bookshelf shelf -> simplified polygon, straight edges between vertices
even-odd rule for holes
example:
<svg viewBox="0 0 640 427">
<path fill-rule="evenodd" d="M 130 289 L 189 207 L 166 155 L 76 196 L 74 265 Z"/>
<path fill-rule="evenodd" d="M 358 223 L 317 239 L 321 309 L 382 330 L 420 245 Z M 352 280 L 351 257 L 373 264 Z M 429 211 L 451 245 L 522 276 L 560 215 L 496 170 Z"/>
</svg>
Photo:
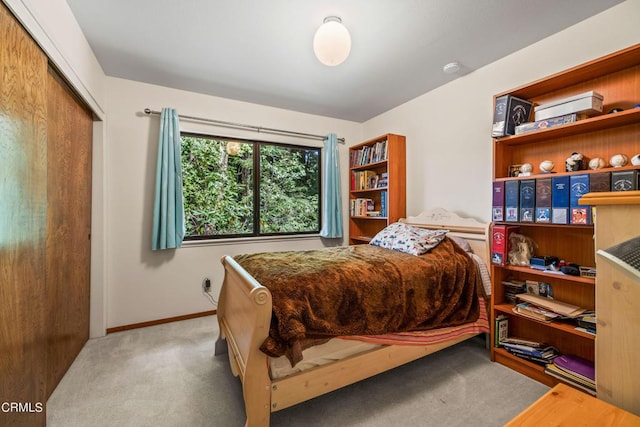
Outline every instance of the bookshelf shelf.
<svg viewBox="0 0 640 427">
<path fill-rule="evenodd" d="M 405 136 L 390 134 L 385 134 L 358 144 L 349 148 L 350 160 L 350 191 L 349 245 L 368 243 L 380 230 L 406 216 L 406 159 Z M 367 205 L 370 210 L 380 212 L 382 216 L 368 216 L 364 215 Z M 385 178 L 387 182 L 383 183 Z"/>
<path fill-rule="evenodd" d="M 562 321 L 542 322 L 513 312 L 514 304 L 499 304 L 494 307 L 494 311 L 517 317 L 526 321 L 534 322 L 543 325 L 546 327 L 556 329 L 560 331 L 580 336 L 589 340 L 595 341 L 595 335 L 575 329 L 576 325 L 568 322 Z"/>
<path fill-rule="evenodd" d="M 503 267 L 504 270 L 523 273 L 527 275 L 539 277 L 566 281 L 571 282 L 582 283 L 589 284 L 595 286 L 595 279 L 590 277 L 576 276 L 567 275 L 560 273 L 547 272 L 534 269 L 535 268 L 508 265 Z"/>
<path fill-rule="evenodd" d="M 493 139 L 493 181 L 494 191 L 501 186 L 505 188 L 514 181 L 513 186 L 522 190 L 525 180 L 535 180 L 535 185 L 550 185 L 539 179 L 561 177 L 572 183 L 576 176 L 586 175 L 587 191 L 610 191 L 610 187 L 589 187 L 597 178 L 612 177 L 610 172 L 619 171 L 640 174 L 640 166 L 628 165 L 618 168 L 607 167 L 595 170 L 565 171 L 565 160 L 575 152 L 582 153 L 586 160 L 601 156 L 607 163 L 615 154 L 623 154 L 630 158 L 640 152 L 640 108 L 634 108 L 640 98 L 640 43 L 628 48 L 494 96 L 494 100 L 506 94 L 531 101 L 535 106 L 589 91 L 595 91 L 603 96 L 602 114 L 567 124 L 521 134 Z M 510 335 L 547 343 L 555 347 L 563 354 L 572 354 L 596 363 L 596 339 L 594 335 L 576 329 L 577 324 L 570 321 L 554 321 L 547 323 L 522 316 L 513 312 L 514 305 L 508 300 L 503 281 L 511 280 L 544 282 L 552 286 L 555 299 L 590 310 L 596 310 L 596 294 L 601 290 L 593 277 L 572 276 L 538 270 L 527 267 L 493 264 L 491 268 L 492 278 L 491 317 L 507 315 Z M 586 267 L 596 267 L 594 236 L 595 230 L 602 230 L 600 215 L 594 216 L 590 206 L 573 206 L 577 208 L 585 207 L 598 224 L 571 224 L 571 216 L 566 217 L 569 224 L 495 221 L 492 226 L 512 225 L 519 227 L 516 232 L 532 239 L 536 245 L 534 252 L 537 256 L 548 255 Z M 560 381 L 544 373 L 544 367 L 512 355 L 505 350 L 494 345 L 491 350 L 491 359 L 550 386 Z M 525 163 L 533 164 L 533 175 L 514 177 L 512 172 Z M 546 160 L 553 162 L 555 167 L 551 173 L 542 173 L 538 166 Z M 535 187 L 533 199 L 537 202 L 540 195 Z M 495 343 L 495 325 L 492 325 L 492 343 Z M 597 267 L 598 282 L 602 284 L 600 271 Z M 624 110 L 616 113 L 608 113 L 615 108 Z M 601 313 L 597 313 L 599 333 Z M 502 207 L 507 211 L 506 202 Z"/>
</svg>

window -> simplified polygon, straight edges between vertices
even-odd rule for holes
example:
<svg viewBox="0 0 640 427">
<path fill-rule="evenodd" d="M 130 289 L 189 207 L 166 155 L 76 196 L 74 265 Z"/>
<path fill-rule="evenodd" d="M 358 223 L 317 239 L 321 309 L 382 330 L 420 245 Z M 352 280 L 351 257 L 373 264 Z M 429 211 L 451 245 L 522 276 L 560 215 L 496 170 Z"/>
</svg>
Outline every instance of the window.
<svg viewBox="0 0 640 427">
<path fill-rule="evenodd" d="M 186 230 L 185 240 L 212 239 L 219 238 L 319 233 L 320 229 L 320 148 L 242 140 L 182 133 L 182 147 L 183 187 Z"/>
</svg>

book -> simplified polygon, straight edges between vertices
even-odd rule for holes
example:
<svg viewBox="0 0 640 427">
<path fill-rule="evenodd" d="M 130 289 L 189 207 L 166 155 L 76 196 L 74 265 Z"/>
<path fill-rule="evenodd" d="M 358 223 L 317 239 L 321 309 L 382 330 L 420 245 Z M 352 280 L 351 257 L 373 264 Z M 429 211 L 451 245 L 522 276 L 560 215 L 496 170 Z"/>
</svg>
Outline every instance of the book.
<svg viewBox="0 0 640 427">
<path fill-rule="evenodd" d="M 552 218 L 551 222 L 555 224 L 569 224 L 569 206 L 570 184 L 569 176 L 558 176 L 556 177 L 552 177 Z"/>
<path fill-rule="evenodd" d="M 551 192 L 552 185 L 552 179 L 550 178 L 540 178 L 536 179 L 535 190 L 535 204 L 536 208 L 535 218 L 535 222 L 540 223 L 551 223 L 552 191 Z"/>
<path fill-rule="evenodd" d="M 514 345 L 509 343 L 503 342 L 501 346 L 509 351 L 514 354 L 540 358 L 541 359 L 547 359 L 547 362 L 551 362 L 548 360 L 556 357 L 560 354 L 557 349 L 551 346 L 547 346 L 540 348 L 535 348 L 526 346 L 518 345 Z"/>
<path fill-rule="evenodd" d="M 494 346 L 499 347 L 503 339 L 507 338 L 508 334 L 508 317 L 505 315 L 498 315 L 495 320 L 495 333 L 494 331 L 495 339 Z"/>
<path fill-rule="evenodd" d="M 520 222 L 534 222 L 535 201 L 536 195 L 536 179 L 524 179 L 520 181 Z"/>
<path fill-rule="evenodd" d="M 548 347 L 548 344 L 541 342 L 523 338 L 515 336 L 509 336 L 501 340 L 508 344 L 518 345 L 522 345 L 530 347 L 535 349 L 536 348 L 538 349 Z"/>
<path fill-rule="evenodd" d="M 595 370 L 594 363 L 583 358 L 573 355 L 565 355 L 560 356 L 554 360 L 553 364 L 564 371 L 580 378 L 586 381 L 595 382 Z"/>
<path fill-rule="evenodd" d="M 589 192 L 589 174 L 570 175 L 570 214 L 571 224 L 591 224 L 591 211 L 589 207 L 580 205 L 578 201 L 585 194 Z"/>
<path fill-rule="evenodd" d="M 518 299 L 542 308 L 563 317 L 570 318 L 574 318 L 585 312 L 586 310 L 578 306 L 570 304 L 553 299 L 538 295 L 527 293 L 518 295 Z"/>
<path fill-rule="evenodd" d="M 504 185 L 504 181 L 493 181 L 492 217 L 492 221 L 504 221 L 504 210 L 505 202 Z"/>
<path fill-rule="evenodd" d="M 586 381 L 584 381 L 579 378 L 564 371 L 556 366 L 552 363 L 550 363 L 545 366 L 544 372 L 567 383 L 592 395 L 596 396 L 596 389 L 594 383 L 593 385 Z"/>
<path fill-rule="evenodd" d="M 626 170 L 624 171 L 615 171 L 611 172 L 611 191 L 633 191 L 638 189 L 638 170 Z"/>
<path fill-rule="evenodd" d="M 387 191 L 381 191 L 380 194 L 380 199 L 381 207 L 380 212 L 382 217 L 387 217 Z"/>
<path fill-rule="evenodd" d="M 519 226 L 502 224 L 494 224 L 491 229 L 491 263 L 503 266 L 508 264 L 509 238 L 512 233 L 519 230 Z"/>
<path fill-rule="evenodd" d="M 553 359 L 558 356 L 557 354 L 549 356 L 550 357 L 540 357 L 521 353 L 513 352 L 507 349 L 507 351 L 515 356 L 531 361 L 540 365 L 546 366 L 547 364 L 552 363 Z"/>
<path fill-rule="evenodd" d="M 518 180 L 510 180 L 505 182 L 505 221 L 512 222 L 518 222 L 519 218 L 519 207 L 520 187 L 519 189 L 520 181 Z"/>
<path fill-rule="evenodd" d="M 544 322 L 550 322 L 560 317 L 557 313 L 538 306 L 534 304 L 526 302 L 523 302 L 516 305 L 513 309 L 514 313 L 516 313 L 524 316 L 530 318 Z"/>
</svg>

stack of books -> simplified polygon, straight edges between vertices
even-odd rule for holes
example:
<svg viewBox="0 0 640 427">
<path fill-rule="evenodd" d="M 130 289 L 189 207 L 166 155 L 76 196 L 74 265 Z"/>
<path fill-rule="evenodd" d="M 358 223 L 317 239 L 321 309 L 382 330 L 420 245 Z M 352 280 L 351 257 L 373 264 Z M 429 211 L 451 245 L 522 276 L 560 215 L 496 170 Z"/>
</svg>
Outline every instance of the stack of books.
<svg viewBox="0 0 640 427">
<path fill-rule="evenodd" d="M 517 295 L 518 300 L 522 301 L 515 306 L 513 310 L 517 314 L 545 322 L 549 322 L 556 319 L 575 319 L 587 310 L 577 306 L 562 302 L 549 298 L 528 293 Z"/>
<path fill-rule="evenodd" d="M 502 281 L 504 288 L 504 296 L 505 300 L 515 304 L 517 295 L 521 294 L 526 292 L 526 287 L 524 281 L 512 279 L 507 279 L 509 280 Z"/>
<path fill-rule="evenodd" d="M 546 365 L 545 369 L 545 373 L 555 377 L 567 383 L 596 396 L 595 373 L 594 363 L 574 355 L 562 355 L 553 359 L 553 362 Z"/>
<path fill-rule="evenodd" d="M 554 347 L 542 342 L 538 342 L 517 337 L 508 337 L 500 340 L 500 345 L 512 354 L 517 356 L 545 366 L 552 363 L 559 354 L 558 350 Z"/>
</svg>

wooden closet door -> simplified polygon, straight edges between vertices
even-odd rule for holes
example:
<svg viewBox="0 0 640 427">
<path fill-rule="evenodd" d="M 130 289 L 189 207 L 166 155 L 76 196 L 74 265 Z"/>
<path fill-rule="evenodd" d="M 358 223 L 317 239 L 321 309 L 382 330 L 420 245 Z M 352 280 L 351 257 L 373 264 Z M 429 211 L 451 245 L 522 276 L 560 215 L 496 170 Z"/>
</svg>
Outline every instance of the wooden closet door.
<svg viewBox="0 0 640 427">
<path fill-rule="evenodd" d="M 47 80 L 48 128 L 47 155 L 48 159 L 47 194 L 46 294 L 47 314 L 47 362 L 47 397 L 51 394 L 88 339 L 89 335 L 90 273 L 91 189 L 92 117 L 54 70 L 50 69 Z"/>
<path fill-rule="evenodd" d="M 45 92 L 48 60 L 4 5 L 0 1 L 0 402 L 31 403 L 34 412 L 0 411 L 0 425 L 23 426 L 45 426 L 44 404 L 46 400 L 45 379 L 46 373 L 45 302 L 45 246 L 46 238 L 47 180 L 46 107 Z M 35 404 L 41 404 L 39 413 Z"/>
</svg>

